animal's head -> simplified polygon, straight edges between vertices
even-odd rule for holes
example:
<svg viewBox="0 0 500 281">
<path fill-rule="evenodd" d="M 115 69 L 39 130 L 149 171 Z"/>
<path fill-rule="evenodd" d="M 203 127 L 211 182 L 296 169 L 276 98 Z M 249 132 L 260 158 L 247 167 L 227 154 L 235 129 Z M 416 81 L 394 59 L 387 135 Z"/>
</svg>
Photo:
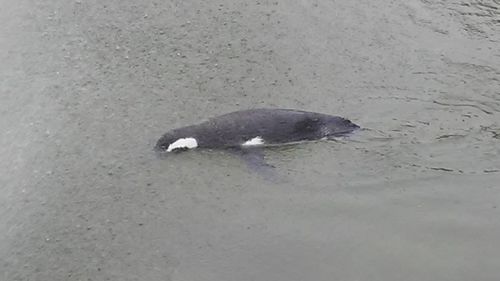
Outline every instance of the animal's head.
<svg viewBox="0 0 500 281">
<path fill-rule="evenodd" d="M 198 147 L 198 141 L 193 137 L 179 137 L 177 134 L 167 133 L 160 138 L 155 146 L 155 150 L 159 152 L 167 152 L 180 151 L 194 148 Z"/>
<path fill-rule="evenodd" d="M 327 116 L 323 118 L 322 133 L 327 137 L 340 137 L 345 136 L 355 131 L 361 127 L 353 123 L 349 120 L 341 117 L 335 116 Z"/>
</svg>

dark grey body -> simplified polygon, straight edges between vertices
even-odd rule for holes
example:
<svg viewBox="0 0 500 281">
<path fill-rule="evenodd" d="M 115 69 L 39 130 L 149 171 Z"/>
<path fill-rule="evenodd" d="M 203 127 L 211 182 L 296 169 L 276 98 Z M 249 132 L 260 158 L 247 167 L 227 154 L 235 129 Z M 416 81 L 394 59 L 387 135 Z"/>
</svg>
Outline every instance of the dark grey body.
<svg viewBox="0 0 500 281">
<path fill-rule="evenodd" d="M 197 142 L 197 147 L 202 148 L 214 148 L 239 147 L 246 142 L 256 137 L 262 138 L 265 145 L 274 145 L 344 136 L 359 128 L 360 127 L 348 120 L 341 117 L 318 113 L 288 109 L 254 109 L 234 112 L 212 118 L 205 122 L 196 125 L 175 129 L 162 136 L 157 142 L 156 149 L 160 151 L 167 149 L 169 145 L 181 138 L 194 138 Z"/>
</svg>

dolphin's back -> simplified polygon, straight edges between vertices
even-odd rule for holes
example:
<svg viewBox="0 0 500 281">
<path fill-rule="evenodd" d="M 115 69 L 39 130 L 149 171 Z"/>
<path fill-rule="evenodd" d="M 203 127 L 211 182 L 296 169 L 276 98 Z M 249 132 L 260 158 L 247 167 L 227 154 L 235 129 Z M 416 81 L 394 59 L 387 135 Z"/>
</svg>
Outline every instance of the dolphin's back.
<svg viewBox="0 0 500 281">
<path fill-rule="evenodd" d="M 258 137 L 265 139 L 267 144 L 292 142 L 307 139 L 306 133 L 303 129 L 307 127 L 307 123 L 322 114 L 288 109 L 254 109 L 229 113 L 212 118 L 205 122 L 199 125 L 205 132 L 205 136 L 210 136 L 209 143 L 219 143 L 227 146 L 238 145 L 253 138 Z M 304 124 L 303 128 L 300 124 Z"/>
</svg>

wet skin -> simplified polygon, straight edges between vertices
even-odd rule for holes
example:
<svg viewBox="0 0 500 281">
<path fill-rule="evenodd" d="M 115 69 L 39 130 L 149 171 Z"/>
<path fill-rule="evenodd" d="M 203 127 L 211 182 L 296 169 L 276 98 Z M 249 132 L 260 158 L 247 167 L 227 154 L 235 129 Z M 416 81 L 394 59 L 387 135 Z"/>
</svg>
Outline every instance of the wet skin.
<svg viewBox="0 0 500 281">
<path fill-rule="evenodd" d="M 254 109 L 250 110 L 238 111 L 212 118 L 200 124 L 175 129 L 164 134 L 158 141 L 155 147 L 156 151 L 172 151 L 171 145 L 181 139 L 196 139 L 196 145 L 189 148 L 219 148 L 240 147 L 245 144 L 268 145 L 275 145 L 340 137 L 347 135 L 358 129 L 359 126 L 344 118 L 320 113 L 288 109 Z M 187 148 L 182 146 L 172 150 Z"/>
</svg>

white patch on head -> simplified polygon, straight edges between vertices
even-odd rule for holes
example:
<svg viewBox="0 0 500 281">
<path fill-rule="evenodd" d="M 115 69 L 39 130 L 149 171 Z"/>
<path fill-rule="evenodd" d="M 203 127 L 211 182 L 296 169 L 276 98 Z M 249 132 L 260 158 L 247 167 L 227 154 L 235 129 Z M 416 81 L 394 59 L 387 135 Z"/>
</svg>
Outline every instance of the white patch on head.
<svg viewBox="0 0 500 281">
<path fill-rule="evenodd" d="M 254 146 L 263 145 L 264 143 L 264 141 L 260 135 L 249 140 L 242 144 L 242 146 Z"/>
<path fill-rule="evenodd" d="M 181 138 L 170 144 L 166 151 L 169 152 L 170 152 L 176 149 L 186 148 L 189 149 L 196 148 L 198 145 L 197 140 L 194 138 L 190 138 Z"/>
</svg>

